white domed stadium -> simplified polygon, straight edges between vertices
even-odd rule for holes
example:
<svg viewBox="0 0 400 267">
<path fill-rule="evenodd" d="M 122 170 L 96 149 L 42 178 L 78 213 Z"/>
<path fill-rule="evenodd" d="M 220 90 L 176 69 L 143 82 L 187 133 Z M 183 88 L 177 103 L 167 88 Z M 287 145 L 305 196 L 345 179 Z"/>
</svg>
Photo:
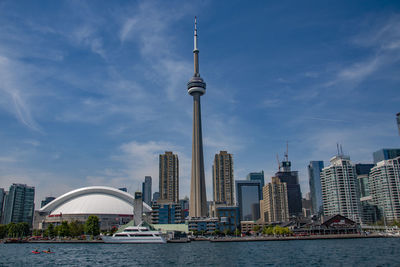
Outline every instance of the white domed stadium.
<svg viewBox="0 0 400 267">
<path fill-rule="evenodd" d="M 39 210 L 40 218 L 38 222 L 38 229 L 45 229 L 47 224 L 59 224 L 63 221 L 78 221 L 84 223 L 90 215 L 95 215 L 99 217 L 101 230 L 108 230 L 115 226 L 126 223 L 133 219 L 134 203 L 134 197 L 126 192 L 111 187 L 101 186 L 91 186 L 77 189 L 69 192 L 57 198 L 46 205 Z M 151 207 L 143 202 L 143 213 L 151 212 Z"/>
</svg>

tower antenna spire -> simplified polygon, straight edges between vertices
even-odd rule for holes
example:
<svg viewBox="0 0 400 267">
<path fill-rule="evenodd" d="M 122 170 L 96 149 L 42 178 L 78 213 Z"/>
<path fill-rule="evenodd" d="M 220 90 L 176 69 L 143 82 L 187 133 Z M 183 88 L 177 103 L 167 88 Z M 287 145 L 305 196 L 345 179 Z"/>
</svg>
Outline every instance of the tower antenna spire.
<svg viewBox="0 0 400 267">
<path fill-rule="evenodd" d="M 199 59 L 198 52 L 199 54 L 198 45 L 197 27 L 197 18 L 195 15 L 194 28 L 194 51 L 193 49 L 194 57 L 194 77 L 200 77 L 199 70 Z"/>
</svg>

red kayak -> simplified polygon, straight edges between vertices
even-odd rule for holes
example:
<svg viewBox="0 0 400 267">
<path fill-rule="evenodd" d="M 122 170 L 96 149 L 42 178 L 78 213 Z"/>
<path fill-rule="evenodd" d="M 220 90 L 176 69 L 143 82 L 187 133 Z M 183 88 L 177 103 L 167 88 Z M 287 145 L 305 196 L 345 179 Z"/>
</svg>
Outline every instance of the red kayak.
<svg viewBox="0 0 400 267">
<path fill-rule="evenodd" d="M 32 251 L 33 254 L 40 254 L 40 252 L 38 251 Z"/>
</svg>

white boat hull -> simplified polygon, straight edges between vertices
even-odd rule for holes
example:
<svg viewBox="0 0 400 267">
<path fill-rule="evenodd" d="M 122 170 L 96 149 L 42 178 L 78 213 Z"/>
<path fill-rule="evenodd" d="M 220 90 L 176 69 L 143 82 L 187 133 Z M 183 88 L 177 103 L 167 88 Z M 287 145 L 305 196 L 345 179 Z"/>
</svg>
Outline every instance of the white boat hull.
<svg viewBox="0 0 400 267">
<path fill-rule="evenodd" d="M 121 237 L 105 236 L 101 236 L 102 240 L 106 243 L 134 243 L 138 244 L 149 243 L 159 244 L 166 243 L 166 240 L 162 237 L 155 237 L 151 236 L 147 237 Z"/>
</svg>

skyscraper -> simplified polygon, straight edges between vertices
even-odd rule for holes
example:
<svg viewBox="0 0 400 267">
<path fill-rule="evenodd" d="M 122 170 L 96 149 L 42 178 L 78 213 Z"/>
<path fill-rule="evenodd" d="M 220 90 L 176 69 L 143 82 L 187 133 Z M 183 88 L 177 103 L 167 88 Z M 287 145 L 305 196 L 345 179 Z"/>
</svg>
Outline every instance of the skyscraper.
<svg viewBox="0 0 400 267">
<path fill-rule="evenodd" d="M 3 211 L 3 207 L 6 195 L 6 193 L 4 189 L 2 188 L 0 188 L 0 224 L 2 224 Z"/>
<path fill-rule="evenodd" d="M 385 149 L 381 149 L 373 153 L 373 158 L 374 164 L 376 164 L 381 161 L 386 160 L 393 159 L 400 156 L 400 148 L 394 149 L 396 148 L 392 149 L 384 148 Z"/>
<path fill-rule="evenodd" d="M 261 186 L 261 190 L 260 195 L 261 193 L 261 199 L 263 199 L 263 195 L 262 191 L 265 184 L 264 175 L 264 171 L 260 171 L 262 172 L 252 172 L 247 175 L 246 179 L 252 181 L 260 181 Z"/>
<path fill-rule="evenodd" d="M 313 214 L 322 213 L 323 211 L 322 193 L 320 173 L 324 167 L 324 165 L 323 161 L 310 161 L 310 163 L 308 166 L 309 183 L 310 189 L 312 208 L 312 212 Z"/>
<path fill-rule="evenodd" d="M 288 159 L 288 153 L 286 150 L 285 156 L 285 160 L 281 162 L 279 171 L 275 175 L 275 177 L 279 178 L 281 183 L 286 183 L 287 185 L 288 204 L 289 212 L 289 216 L 298 216 L 302 214 L 302 196 L 299 182 L 298 173 L 297 171 L 291 171 L 291 163 Z"/>
<path fill-rule="evenodd" d="M 41 202 L 41 208 L 43 207 L 55 199 L 55 197 L 49 196 L 47 197 L 43 200 Z"/>
<path fill-rule="evenodd" d="M 215 155 L 213 167 L 213 187 L 214 203 L 223 203 L 229 205 L 234 205 L 234 184 L 233 165 L 233 161 L 232 154 L 227 153 L 227 151 L 220 151 L 220 153 Z"/>
<path fill-rule="evenodd" d="M 400 112 L 396 114 L 396 119 L 399 133 L 400 136 Z"/>
<path fill-rule="evenodd" d="M 339 214 L 359 223 L 361 221 L 360 202 L 355 167 L 351 164 L 349 156 L 346 156 L 341 153 L 330 159 L 331 165 L 324 168 L 321 173 L 321 182 L 323 201 L 323 205 L 324 215 L 329 216 Z"/>
<path fill-rule="evenodd" d="M 178 156 L 170 152 L 164 152 L 166 153 L 159 156 L 159 187 L 160 197 L 159 201 L 178 203 L 179 201 L 179 165 Z"/>
<path fill-rule="evenodd" d="M 260 215 L 260 209 L 259 205 L 261 199 L 260 192 L 261 183 L 257 181 L 237 180 L 235 183 L 236 189 L 236 198 L 237 204 L 239 208 L 240 217 L 242 221 L 251 221 L 251 220 L 255 221 L 259 219 Z M 258 212 L 254 212 L 256 209 Z"/>
<path fill-rule="evenodd" d="M 272 177 L 272 181 L 263 187 L 263 200 L 261 200 L 261 216 L 265 222 L 283 222 L 289 220 L 289 214 L 287 192 L 287 187 L 286 183 L 282 183 L 278 177 Z"/>
<path fill-rule="evenodd" d="M 142 186 L 143 200 L 146 204 L 151 205 L 152 193 L 152 177 L 150 176 L 145 176 L 145 180 L 142 184 Z"/>
<path fill-rule="evenodd" d="M 20 222 L 25 222 L 32 226 L 33 215 L 34 211 L 34 200 L 35 188 L 28 186 L 25 184 L 11 184 L 8 195 L 6 196 L 4 208 L 4 214 L 3 223 L 6 224 L 13 222 L 17 223 Z"/>
<path fill-rule="evenodd" d="M 400 157 L 388 160 L 379 161 L 376 166 L 371 169 L 369 181 L 370 194 L 372 197 L 372 203 L 378 206 L 383 215 L 386 219 L 388 221 L 400 220 Z"/>
<path fill-rule="evenodd" d="M 206 84 L 200 76 L 199 69 L 199 55 L 197 33 L 197 22 L 195 17 L 194 42 L 194 75 L 187 84 L 188 92 L 193 98 L 193 129 L 192 152 L 191 182 L 190 202 L 189 217 L 206 217 L 207 213 L 206 186 L 205 185 L 204 163 L 203 152 L 202 133 L 201 118 L 201 111 L 200 98 L 205 92 L 206 88 Z"/>
</svg>

